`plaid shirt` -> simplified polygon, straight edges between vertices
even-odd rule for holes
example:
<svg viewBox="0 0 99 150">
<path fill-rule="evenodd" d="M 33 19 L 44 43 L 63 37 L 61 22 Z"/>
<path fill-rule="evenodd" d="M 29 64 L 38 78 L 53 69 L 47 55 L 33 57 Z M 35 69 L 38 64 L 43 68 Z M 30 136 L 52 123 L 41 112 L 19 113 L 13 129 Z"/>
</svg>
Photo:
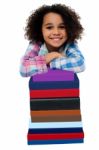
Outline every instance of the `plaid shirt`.
<svg viewBox="0 0 99 150">
<path fill-rule="evenodd" d="M 47 64 L 46 66 L 45 56 L 48 52 L 47 48 L 46 48 L 45 44 L 40 44 L 34 43 L 36 44 L 30 43 L 27 48 L 25 55 L 22 57 L 21 61 L 20 72 L 23 77 L 26 77 L 34 75 L 38 73 L 40 73 L 47 72 L 48 68 Z M 54 59 L 50 62 L 49 67 L 53 69 L 57 69 L 68 70 L 76 72 L 76 73 L 84 71 L 85 67 L 84 62 L 84 58 L 79 49 L 77 45 L 77 43 L 70 43 L 65 46 L 64 50 L 59 49 L 60 53 L 61 51 L 65 54 L 64 55 L 63 57 Z"/>
</svg>

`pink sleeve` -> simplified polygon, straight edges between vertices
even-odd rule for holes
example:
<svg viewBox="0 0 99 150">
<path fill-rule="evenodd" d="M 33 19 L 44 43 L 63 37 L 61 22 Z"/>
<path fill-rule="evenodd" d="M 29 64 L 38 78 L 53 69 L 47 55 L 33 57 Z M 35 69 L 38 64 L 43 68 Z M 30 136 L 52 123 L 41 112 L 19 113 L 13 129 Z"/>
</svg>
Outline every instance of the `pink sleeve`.
<svg viewBox="0 0 99 150">
<path fill-rule="evenodd" d="M 39 73 L 47 72 L 47 67 L 46 63 L 45 58 L 44 56 L 38 56 L 38 53 L 40 49 L 39 45 L 35 44 L 31 44 L 31 42 L 28 47 L 24 56 L 22 57 L 21 62 L 20 70 L 20 74 L 24 77 L 32 76 Z"/>
</svg>

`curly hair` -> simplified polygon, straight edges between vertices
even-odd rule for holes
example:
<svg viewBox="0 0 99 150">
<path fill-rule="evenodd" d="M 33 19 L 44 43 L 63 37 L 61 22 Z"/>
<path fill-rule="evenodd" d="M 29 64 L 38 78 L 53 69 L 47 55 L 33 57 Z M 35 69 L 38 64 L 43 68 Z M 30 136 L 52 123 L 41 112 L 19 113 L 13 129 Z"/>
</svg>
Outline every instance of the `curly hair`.
<svg viewBox="0 0 99 150">
<path fill-rule="evenodd" d="M 56 13 L 60 15 L 61 15 L 62 18 L 64 22 L 66 29 L 68 37 L 68 42 L 73 42 L 78 40 L 76 39 L 80 39 L 83 31 L 84 30 L 80 22 L 80 16 L 72 9 L 70 7 L 63 4 L 54 4 L 50 6 L 46 5 L 44 5 L 40 7 L 33 12 L 32 13 L 27 20 L 27 24 L 25 28 L 25 37 L 31 42 L 35 41 L 36 42 L 44 42 L 43 36 L 42 33 L 42 27 L 43 19 L 45 15 L 51 12 Z"/>
</svg>

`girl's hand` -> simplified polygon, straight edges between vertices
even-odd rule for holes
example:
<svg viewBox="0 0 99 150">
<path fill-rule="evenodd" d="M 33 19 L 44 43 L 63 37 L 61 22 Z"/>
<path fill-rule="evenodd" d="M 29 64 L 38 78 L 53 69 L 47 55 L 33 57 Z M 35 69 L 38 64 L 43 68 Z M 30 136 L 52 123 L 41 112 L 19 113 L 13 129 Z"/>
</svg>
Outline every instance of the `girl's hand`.
<svg viewBox="0 0 99 150">
<path fill-rule="evenodd" d="M 47 64 L 53 60 L 53 59 L 63 57 L 63 55 L 61 53 L 57 52 L 51 52 L 45 55 L 46 63 Z"/>
</svg>

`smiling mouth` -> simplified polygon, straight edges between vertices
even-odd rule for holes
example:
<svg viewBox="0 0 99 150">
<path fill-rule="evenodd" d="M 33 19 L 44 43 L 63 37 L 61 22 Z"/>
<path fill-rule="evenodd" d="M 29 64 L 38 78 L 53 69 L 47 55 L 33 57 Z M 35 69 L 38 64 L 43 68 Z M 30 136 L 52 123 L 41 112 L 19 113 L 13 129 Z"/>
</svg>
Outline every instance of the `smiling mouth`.
<svg viewBox="0 0 99 150">
<path fill-rule="evenodd" d="M 51 40 L 55 41 L 59 41 L 63 38 L 59 38 L 57 37 L 55 38 L 50 38 Z"/>
</svg>

